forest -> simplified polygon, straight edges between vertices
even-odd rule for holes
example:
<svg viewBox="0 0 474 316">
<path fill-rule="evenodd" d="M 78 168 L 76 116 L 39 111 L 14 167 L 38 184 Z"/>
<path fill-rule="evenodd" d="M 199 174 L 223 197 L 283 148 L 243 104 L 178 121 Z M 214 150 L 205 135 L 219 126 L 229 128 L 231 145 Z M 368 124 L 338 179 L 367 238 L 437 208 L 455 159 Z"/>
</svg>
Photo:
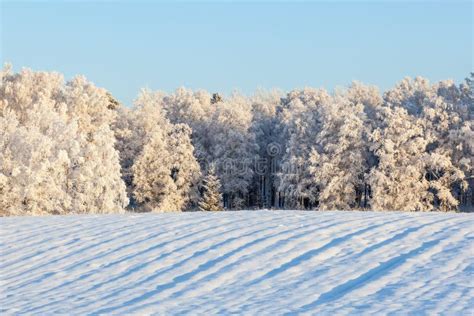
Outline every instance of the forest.
<svg viewBox="0 0 474 316">
<path fill-rule="evenodd" d="M 98 87 L 81 75 L 66 81 L 60 73 L 35 71 L 25 68 L 15 73 L 7 63 L 1 72 L 0 99 L 0 215 L 25 215 L 186 211 L 204 210 L 208 211 L 254 209 L 418 211 L 472 211 L 474 204 L 474 76 L 472 72 L 461 84 L 448 80 L 432 83 L 421 77 L 403 79 L 390 89 L 382 93 L 377 87 L 357 82 L 330 92 L 322 88 L 304 88 L 285 92 L 278 90 L 257 90 L 251 97 L 235 91 L 230 94 L 180 88 L 171 93 L 143 89 L 138 94 L 133 105 L 123 105 L 106 89 Z"/>
</svg>

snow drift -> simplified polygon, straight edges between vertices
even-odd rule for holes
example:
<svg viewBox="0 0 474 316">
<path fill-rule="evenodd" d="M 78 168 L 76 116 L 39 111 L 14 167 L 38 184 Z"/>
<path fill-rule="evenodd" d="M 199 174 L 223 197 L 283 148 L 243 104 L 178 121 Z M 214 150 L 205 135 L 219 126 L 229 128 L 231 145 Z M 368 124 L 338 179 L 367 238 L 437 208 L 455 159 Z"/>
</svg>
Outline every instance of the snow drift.
<svg viewBox="0 0 474 316">
<path fill-rule="evenodd" d="M 2 231 L 0 274 L 1 282 L 0 306 L 2 314 L 154 314 L 257 314 L 270 315 L 290 313 L 396 313 L 405 314 L 430 313 L 467 314 L 474 309 L 473 252 L 474 216 L 470 214 L 413 213 L 256 211 L 251 212 L 187 213 L 170 213 L 164 214 L 0 218 Z"/>
</svg>

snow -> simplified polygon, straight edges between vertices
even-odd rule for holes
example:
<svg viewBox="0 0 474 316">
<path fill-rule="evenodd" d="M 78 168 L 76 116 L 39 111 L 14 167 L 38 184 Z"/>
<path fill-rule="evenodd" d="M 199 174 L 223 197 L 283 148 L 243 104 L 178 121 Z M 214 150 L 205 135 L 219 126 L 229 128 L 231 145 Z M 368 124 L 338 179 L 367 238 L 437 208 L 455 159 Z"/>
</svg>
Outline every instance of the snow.
<svg viewBox="0 0 474 316">
<path fill-rule="evenodd" d="M 29 217 L 1 218 L 0 308 L 3 315 L 22 314 L 202 314 L 254 314 L 263 315 L 332 313 L 343 314 L 365 313 L 382 314 L 470 314 L 474 308 L 474 216 L 470 214 L 443 213 L 255 211 L 251 212 L 182 213 Z"/>
</svg>

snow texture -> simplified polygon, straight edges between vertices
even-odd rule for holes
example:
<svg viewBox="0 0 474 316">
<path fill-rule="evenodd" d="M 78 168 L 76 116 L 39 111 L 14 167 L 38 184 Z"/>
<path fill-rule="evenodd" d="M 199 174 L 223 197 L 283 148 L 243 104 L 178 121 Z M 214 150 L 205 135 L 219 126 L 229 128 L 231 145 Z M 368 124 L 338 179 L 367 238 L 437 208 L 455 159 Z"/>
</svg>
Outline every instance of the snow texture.
<svg viewBox="0 0 474 316">
<path fill-rule="evenodd" d="M 268 315 L 295 314 L 432 314 L 467 315 L 474 310 L 474 215 L 448 213 L 256 211 L 252 212 L 211 212 L 117 215 L 82 215 L 51 217 L 19 217 L 1 218 L 0 306 L 2 315 L 23 314 L 47 315 L 54 313 L 74 315 L 95 314 L 188 314 L 199 315 L 222 314 Z"/>
</svg>

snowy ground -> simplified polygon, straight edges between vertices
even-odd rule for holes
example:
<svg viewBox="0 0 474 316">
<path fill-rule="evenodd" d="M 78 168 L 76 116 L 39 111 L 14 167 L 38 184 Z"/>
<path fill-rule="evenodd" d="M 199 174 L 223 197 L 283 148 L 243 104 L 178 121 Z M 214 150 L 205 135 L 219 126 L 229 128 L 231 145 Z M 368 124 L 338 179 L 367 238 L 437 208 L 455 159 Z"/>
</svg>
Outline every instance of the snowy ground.
<svg viewBox="0 0 474 316">
<path fill-rule="evenodd" d="M 344 314 L 364 313 L 429 314 L 468 314 L 474 311 L 474 216 L 466 214 L 343 212 L 257 212 L 190 213 L 149 215 L 36 217 L 1 218 L 0 307 L 2 314 L 142 314 L 227 314 L 231 313 L 263 315 L 331 313 Z"/>
</svg>

